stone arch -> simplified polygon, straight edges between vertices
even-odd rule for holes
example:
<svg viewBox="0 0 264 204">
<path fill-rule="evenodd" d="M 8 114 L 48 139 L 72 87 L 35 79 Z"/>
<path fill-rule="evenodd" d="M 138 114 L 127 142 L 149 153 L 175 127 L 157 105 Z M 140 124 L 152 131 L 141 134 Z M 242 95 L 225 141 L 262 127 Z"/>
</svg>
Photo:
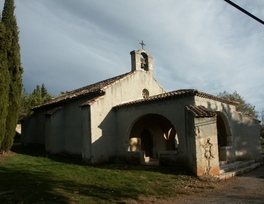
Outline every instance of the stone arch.
<svg viewBox="0 0 264 204">
<path fill-rule="evenodd" d="M 217 123 L 218 141 L 218 145 L 221 146 L 232 146 L 232 136 L 230 126 L 227 117 L 224 113 L 220 112 L 216 112 L 217 114 Z"/>
<path fill-rule="evenodd" d="M 227 117 L 224 113 L 220 112 L 216 112 L 217 114 L 217 132 L 218 142 L 219 156 L 219 160 L 222 161 L 230 162 L 234 161 L 235 157 L 234 156 L 234 152 L 232 138 L 231 130 Z"/>
<path fill-rule="evenodd" d="M 158 153 L 161 151 L 165 151 L 176 150 L 179 144 L 179 140 L 178 139 L 176 130 L 171 122 L 165 117 L 161 115 L 157 114 L 146 114 L 136 119 L 133 123 L 129 131 L 129 144 L 128 151 L 145 151 L 146 155 L 152 158 L 158 158 Z M 147 149 L 146 146 L 144 146 L 147 145 Z"/>
</svg>

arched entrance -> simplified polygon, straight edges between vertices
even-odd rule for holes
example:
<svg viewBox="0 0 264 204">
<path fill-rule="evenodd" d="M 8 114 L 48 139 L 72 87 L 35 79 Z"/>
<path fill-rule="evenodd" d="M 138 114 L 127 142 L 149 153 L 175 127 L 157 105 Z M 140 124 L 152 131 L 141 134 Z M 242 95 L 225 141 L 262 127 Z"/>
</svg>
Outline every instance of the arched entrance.
<svg viewBox="0 0 264 204">
<path fill-rule="evenodd" d="M 144 129 L 141 134 L 141 150 L 145 152 L 145 155 L 148 157 L 152 157 L 153 141 L 152 137 L 149 131 L 145 129 Z"/>
<path fill-rule="evenodd" d="M 160 152 L 165 153 L 169 155 L 170 150 L 174 155 L 179 144 L 178 136 L 174 127 L 170 121 L 165 117 L 161 115 L 157 114 L 148 114 L 138 118 L 134 123 L 131 129 L 129 137 L 129 145 L 128 152 L 139 152 L 143 155 L 149 159 L 158 159 L 160 156 Z M 145 157 L 145 161 L 147 161 L 146 159 Z"/>
<path fill-rule="evenodd" d="M 217 129 L 218 143 L 219 157 L 219 161 L 222 162 L 233 162 L 235 158 L 234 156 L 234 152 L 232 144 L 231 134 L 229 124 L 227 119 L 223 113 L 219 112 L 217 112 Z"/>
<path fill-rule="evenodd" d="M 218 140 L 218 146 L 220 147 L 227 146 L 227 134 L 226 129 L 223 118 L 219 115 L 221 114 L 217 114 L 217 124 Z"/>
</svg>

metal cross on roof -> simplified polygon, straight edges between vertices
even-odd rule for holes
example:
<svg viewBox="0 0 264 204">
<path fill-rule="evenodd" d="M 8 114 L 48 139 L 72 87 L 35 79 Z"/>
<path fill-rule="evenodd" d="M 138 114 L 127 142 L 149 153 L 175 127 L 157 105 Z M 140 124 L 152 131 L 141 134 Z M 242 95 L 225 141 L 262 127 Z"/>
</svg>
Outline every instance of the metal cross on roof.
<svg viewBox="0 0 264 204">
<path fill-rule="evenodd" d="M 143 50 L 145 48 L 143 47 L 147 45 L 145 44 L 144 44 L 143 40 L 139 43 L 142 47 Z"/>
</svg>

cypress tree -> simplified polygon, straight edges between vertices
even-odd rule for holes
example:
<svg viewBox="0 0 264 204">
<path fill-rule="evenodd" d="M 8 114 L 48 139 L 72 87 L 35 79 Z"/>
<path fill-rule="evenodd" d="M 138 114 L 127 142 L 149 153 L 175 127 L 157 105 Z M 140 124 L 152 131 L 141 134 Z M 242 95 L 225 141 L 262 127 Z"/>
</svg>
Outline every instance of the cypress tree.
<svg viewBox="0 0 264 204">
<path fill-rule="evenodd" d="M 5 32 L 5 28 L 2 22 L 0 22 L 0 148 L 5 135 L 6 120 L 8 112 L 9 90 L 9 85 L 10 81 L 7 63 L 7 53 L 6 49 Z"/>
<path fill-rule="evenodd" d="M 5 27 L 5 39 L 7 47 L 7 62 L 10 79 L 9 90 L 9 99 L 8 114 L 6 120 L 6 128 L 5 135 L 0 148 L 1 152 L 9 151 L 13 143 L 13 139 L 15 134 L 15 130 L 18 118 L 18 114 L 20 103 L 22 88 L 22 76 L 23 70 L 21 66 L 20 53 L 19 39 L 18 34 L 19 34 L 16 19 L 14 13 L 15 6 L 14 4 L 14 0 L 5 0 L 4 8 L 2 15 L 2 22 Z"/>
</svg>

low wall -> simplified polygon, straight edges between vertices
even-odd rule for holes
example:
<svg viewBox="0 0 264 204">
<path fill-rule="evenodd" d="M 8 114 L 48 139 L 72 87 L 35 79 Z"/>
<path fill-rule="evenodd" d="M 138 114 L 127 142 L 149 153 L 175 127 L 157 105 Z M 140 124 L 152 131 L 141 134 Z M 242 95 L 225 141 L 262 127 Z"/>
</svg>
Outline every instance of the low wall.
<svg viewBox="0 0 264 204">
<path fill-rule="evenodd" d="M 177 151 L 159 151 L 158 154 L 159 160 L 159 164 L 162 166 L 176 166 L 178 165 L 177 158 Z"/>
<path fill-rule="evenodd" d="M 144 151 L 128 151 L 126 154 L 126 161 L 131 164 L 143 164 L 145 162 L 144 157 Z"/>
<path fill-rule="evenodd" d="M 182 164 L 179 160 L 178 156 L 177 151 L 159 151 L 158 154 L 159 161 L 159 165 L 164 166 L 177 166 Z M 126 161 L 131 164 L 145 164 L 149 162 L 150 160 L 150 158 L 149 157 L 145 157 L 145 152 L 143 151 L 128 151 L 126 154 Z"/>
<path fill-rule="evenodd" d="M 220 152 L 219 157 L 220 161 L 225 161 L 229 163 L 234 162 L 235 160 L 235 156 L 234 151 L 232 146 L 222 146 L 224 147 L 220 147 Z"/>
</svg>

